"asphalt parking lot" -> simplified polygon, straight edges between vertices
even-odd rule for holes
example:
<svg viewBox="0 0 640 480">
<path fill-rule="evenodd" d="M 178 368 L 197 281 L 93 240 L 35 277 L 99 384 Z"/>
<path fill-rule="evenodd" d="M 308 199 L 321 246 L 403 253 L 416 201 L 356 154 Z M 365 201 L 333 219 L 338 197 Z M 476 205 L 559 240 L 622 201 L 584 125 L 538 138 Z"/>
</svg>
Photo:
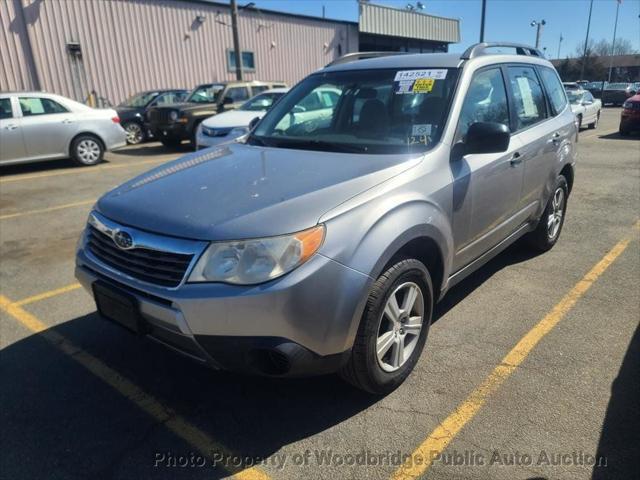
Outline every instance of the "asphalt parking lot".
<svg viewBox="0 0 640 480">
<path fill-rule="evenodd" d="M 150 143 L 108 154 L 104 165 L 79 169 L 64 161 L 0 169 L 0 239 L 1 435 L 0 478 L 31 478 L 225 478 L 232 475 L 249 479 L 347 478 L 528 479 L 638 478 L 637 454 L 640 449 L 640 255 L 638 214 L 640 202 L 640 136 L 619 137 L 617 131 L 620 109 L 604 109 L 599 129 L 581 131 L 576 179 L 560 241 L 552 251 L 536 257 L 517 244 L 454 289 L 437 308 L 426 349 L 410 379 L 387 398 L 370 397 L 332 376 L 283 381 L 213 372 L 97 317 L 91 297 L 76 284 L 73 275 L 74 247 L 93 202 L 103 192 L 129 178 L 180 154 Z"/>
</svg>

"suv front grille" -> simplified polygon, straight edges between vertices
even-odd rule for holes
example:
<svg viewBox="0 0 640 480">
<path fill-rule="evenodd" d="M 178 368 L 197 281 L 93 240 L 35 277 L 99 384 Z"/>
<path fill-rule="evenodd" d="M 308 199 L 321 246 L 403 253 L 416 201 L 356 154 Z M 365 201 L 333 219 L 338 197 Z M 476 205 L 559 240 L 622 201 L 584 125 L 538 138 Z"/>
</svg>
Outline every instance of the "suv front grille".
<svg viewBox="0 0 640 480">
<path fill-rule="evenodd" d="M 171 112 L 175 110 L 169 109 L 157 109 L 157 108 L 149 111 L 148 115 L 151 122 L 161 124 L 171 124 L 175 122 L 170 118 Z"/>
<path fill-rule="evenodd" d="M 148 283 L 169 287 L 175 287 L 179 285 L 185 274 L 193 257 L 191 254 L 179 254 L 170 252 L 139 248 L 124 250 L 117 247 L 111 238 L 94 227 L 89 225 L 87 244 L 92 254 L 105 264 L 129 276 Z"/>
</svg>

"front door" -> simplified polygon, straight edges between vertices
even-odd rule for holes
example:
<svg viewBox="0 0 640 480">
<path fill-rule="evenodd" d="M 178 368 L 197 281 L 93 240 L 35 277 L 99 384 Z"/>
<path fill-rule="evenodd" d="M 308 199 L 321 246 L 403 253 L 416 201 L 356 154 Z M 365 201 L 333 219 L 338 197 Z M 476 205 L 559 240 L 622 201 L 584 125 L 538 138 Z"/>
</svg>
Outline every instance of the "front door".
<svg viewBox="0 0 640 480">
<path fill-rule="evenodd" d="M 453 217 L 455 245 L 454 271 L 464 267 L 497 244 L 511 233 L 519 226 L 516 217 L 523 184 L 523 169 L 520 150 L 522 145 L 519 139 L 512 136 L 507 152 L 491 154 L 472 154 L 452 159 L 451 167 L 454 180 L 453 197 Z M 463 142 L 469 126 L 476 122 L 494 122 L 510 125 L 510 121 L 506 87 L 501 68 L 493 67 L 476 72 L 468 90 L 459 118 L 456 140 Z"/>
<path fill-rule="evenodd" d="M 31 158 L 40 158 L 60 156 L 65 154 L 72 136 L 76 129 L 74 114 L 58 103 L 48 98 L 30 97 L 20 97 L 19 101 L 23 117 L 23 127 L 25 142 L 27 146 L 27 155 Z"/>
<path fill-rule="evenodd" d="M 15 116 L 12 107 L 11 97 L 0 99 L 0 162 L 5 162 L 19 160 L 26 157 L 26 153 L 22 127 L 22 119 Z"/>
</svg>

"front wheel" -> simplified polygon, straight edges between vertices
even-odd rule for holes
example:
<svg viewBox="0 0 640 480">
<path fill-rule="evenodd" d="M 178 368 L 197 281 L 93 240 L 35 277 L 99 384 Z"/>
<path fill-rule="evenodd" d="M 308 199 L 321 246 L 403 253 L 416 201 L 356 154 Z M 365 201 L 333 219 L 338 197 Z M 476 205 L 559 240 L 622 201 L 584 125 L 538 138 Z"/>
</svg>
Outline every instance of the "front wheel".
<svg viewBox="0 0 640 480">
<path fill-rule="evenodd" d="M 127 143 L 132 145 L 136 145 L 142 143 L 146 138 L 143 127 L 138 122 L 132 121 L 134 122 L 128 122 L 123 125 L 123 127 L 127 134 Z"/>
<path fill-rule="evenodd" d="M 70 149 L 72 159 L 78 164 L 82 166 L 91 166 L 99 163 L 103 160 L 104 150 L 102 144 L 94 135 L 84 134 L 75 138 Z"/>
<path fill-rule="evenodd" d="M 600 112 L 598 112 L 594 121 L 590 124 L 588 126 L 589 129 L 596 129 L 598 125 L 599 122 Z"/>
<path fill-rule="evenodd" d="M 526 237 L 530 246 L 536 250 L 543 252 L 551 249 L 557 241 L 560 235 L 564 222 L 566 210 L 568 194 L 568 187 L 567 182 L 564 176 L 561 175 L 557 177 L 553 192 L 550 198 L 535 230 L 529 233 Z"/>
<path fill-rule="evenodd" d="M 430 275 L 424 264 L 414 259 L 399 259 L 377 279 L 371 290 L 348 363 L 340 372 L 341 377 L 356 387 L 375 394 L 387 394 L 399 386 L 410 374 L 417 362 L 423 349 L 431 322 L 433 307 L 433 289 Z"/>
</svg>

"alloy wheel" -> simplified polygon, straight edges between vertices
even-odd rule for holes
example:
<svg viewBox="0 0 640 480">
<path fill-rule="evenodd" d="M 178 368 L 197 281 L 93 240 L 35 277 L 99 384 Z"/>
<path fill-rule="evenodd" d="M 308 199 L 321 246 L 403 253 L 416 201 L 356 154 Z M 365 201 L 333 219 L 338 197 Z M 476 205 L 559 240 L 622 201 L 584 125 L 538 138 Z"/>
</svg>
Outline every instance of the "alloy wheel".
<svg viewBox="0 0 640 480">
<path fill-rule="evenodd" d="M 552 210 L 549 214 L 547 222 L 547 231 L 549 239 L 553 240 L 557 236 L 561 226 L 564 211 L 565 193 L 563 188 L 557 188 L 552 199 Z"/>
<path fill-rule="evenodd" d="M 143 132 L 141 126 L 137 123 L 133 122 L 129 123 L 125 126 L 125 130 L 127 134 L 127 142 L 134 145 L 142 142 L 143 138 Z"/>
<path fill-rule="evenodd" d="M 378 364 L 385 372 L 394 372 L 404 365 L 411 356 L 418 342 L 423 325 L 424 315 L 424 297 L 421 289 L 415 282 L 406 282 L 397 287 L 388 298 L 383 312 L 381 316 L 377 334 L 376 349 Z"/>
</svg>

